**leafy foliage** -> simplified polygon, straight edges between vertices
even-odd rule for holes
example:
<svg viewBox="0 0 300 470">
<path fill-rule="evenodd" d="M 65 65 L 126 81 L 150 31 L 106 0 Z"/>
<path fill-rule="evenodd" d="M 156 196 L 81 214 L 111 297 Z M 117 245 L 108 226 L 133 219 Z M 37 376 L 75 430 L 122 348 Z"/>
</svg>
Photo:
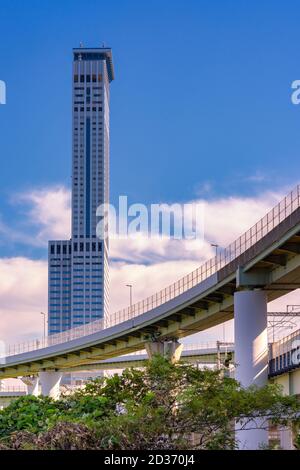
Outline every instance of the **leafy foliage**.
<svg viewBox="0 0 300 470">
<path fill-rule="evenodd" d="M 46 397 L 41 397 L 25 396 L 11 402 L 11 403 L 7 408 L 0 412 L 0 437 L 2 438 L 16 431 L 21 431 L 25 430 L 29 432 L 36 433 L 46 430 L 51 423 L 60 413 L 61 403 L 56 403 Z"/>
<path fill-rule="evenodd" d="M 83 423 L 86 421 L 91 422 L 101 418 L 110 411 L 111 407 L 108 403 L 108 399 L 103 396 L 95 396 L 87 394 L 83 396 L 75 394 L 55 401 L 47 397 L 24 396 L 12 401 L 9 406 L 0 412 L 0 440 L 17 431 L 26 431 L 36 434 L 47 430 L 60 421 L 74 422 L 79 421 Z"/>
</svg>

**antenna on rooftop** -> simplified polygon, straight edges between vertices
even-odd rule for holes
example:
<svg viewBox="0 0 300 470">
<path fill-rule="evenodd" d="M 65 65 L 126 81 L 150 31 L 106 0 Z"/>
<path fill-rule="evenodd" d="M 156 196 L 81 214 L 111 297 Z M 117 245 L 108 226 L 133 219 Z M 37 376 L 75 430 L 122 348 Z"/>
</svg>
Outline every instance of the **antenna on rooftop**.
<svg viewBox="0 0 300 470">
<path fill-rule="evenodd" d="M 84 43 L 80 42 L 80 48 L 83 48 L 83 44 Z"/>
<path fill-rule="evenodd" d="M 103 40 L 102 44 L 102 48 L 105 48 L 105 42 Z"/>
</svg>

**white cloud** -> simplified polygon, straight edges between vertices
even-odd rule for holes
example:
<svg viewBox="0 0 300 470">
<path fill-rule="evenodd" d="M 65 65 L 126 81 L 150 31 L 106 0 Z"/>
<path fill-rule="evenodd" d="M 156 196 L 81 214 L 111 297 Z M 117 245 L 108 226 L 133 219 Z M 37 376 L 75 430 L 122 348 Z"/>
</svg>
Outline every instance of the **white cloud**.
<svg viewBox="0 0 300 470">
<path fill-rule="evenodd" d="M 217 243 L 223 248 L 251 226 L 281 199 L 283 191 L 275 192 L 267 191 L 258 196 L 248 197 L 226 197 L 210 200 L 200 199 L 188 202 L 202 205 L 204 209 L 204 243 L 200 240 L 174 240 L 164 236 L 160 238 L 149 238 L 147 233 L 142 233 L 134 238 L 122 239 L 112 239 L 110 243 L 110 255 L 112 259 L 125 260 L 129 262 L 155 263 L 172 259 L 197 259 L 201 262 L 214 254 L 214 252 L 209 243 Z M 16 229 L 12 229 L 0 221 L 0 235 L 6 232 L 9 237 L 17 241 L 21 240 L 25 243 L 42 246 L 46 246 L 49 239 L 70 239 L 70 231 L 71 211 L 70 206 L 71 200 L 70 191 L 62 185 L 41 190 L 34 190 L 17 195 L 14 199 L 14 203 L 25 204 L 24 210 L 24 224 L 31 229 L 31 236 Z"/>
<path fill-rule="evenodd" d="M 269 175 L 265 174 L 258 170 L 255 173 L 246 177 L 245 176 L 245 181 L 248 181 L 254 183 L 261 183 L 269 179 Z"/>
<path fill-rule="evenodd" d="M 31 260 L 21 257 L 0 259 L 0 339 L 9 342 L 17 341 L 32 337 L 41 331 L 42 322 L 41 311 L 47 311 L 47 265 L 46 261 L 38 260 Z"/>
<path fill-rule="evenodd" d="M 258 196 L 250 197 L 232 197 L 215 199 L 211 201 L 204 201 L 205 215 L 205 237 L 207 241 L 213 241 L 224 247 L 232 242 L 252 226 L 261 218 L 275 205 L 282 199 L 283 195 L 282 191 L 276 192 L 267 191 Z"/>
<path fill-rule="evenodd" d="M 203 181 L 196 186 L 195 190 L 195 194 L 200 197 L 211 193 L 213 189 L 213 185 L 212 182 L 208 181 Z"/>
<path fill-rule="evenodd" d="M 31 245 L 36 243 L 35 242 L 32 237 L 18 230 L 16 230 L 10 227 L 6 224 L 0 219 L 0 237 L 1 235 L 0 244 L 8 243 L 6 242 L 13 243 L 19 243 Z"/>
<path fill-rule="evenodd" d="M 171 260 L 150 265 L 138 264 L 129 264 L 122 262 L 112 262 L 110 268 L 110 303 L 112 312 L 127 306 L 129 303 L 129 291 L 125 284 L 133 284 L 133 300 L 134 302 L 142 299 L 165 287 L 169 284 L 177 280 L 199 266 L 198 261 L 184 260 Z"/>
<path fill-rule="evenodd" d="M 152 264 L 160 261 L 173 260 L 198 260 L 199 263 L 214 255 L 214 250 L 209 244 L 215 243 L 224 248 L 254 224 L 270 210 L 282 197 L 282 192 L 266 192 L 256 197 L 231 197 L 208 200 L 202 199 L 188 202 L 201 203 L 204 209 L 204 242 L 197 240 L 173 240 L 163 236 L 161 239 L 154 238 L 150 238 L 145 234 L 140 234 L 140 236 L 133 239 L 110 240 L 110 257 L 133 262 L 151 263 Z"/>
<path fill-rule="evenodd" d="M 47 243 L 49 239 L 66 239 L 70 238 L 71 228 L 71 195 L 69 190 L 62 186 L 59 186 L 41 191 L 32 191 L 21 196 L 21 200 L 32 204 L 32 208 L 29 213 L 32 222 L 33 222 L 41 227 L 38 233 L 38 239 L 43 242 Z"/>
<path fill-rule="evenodd" d="M 6 234 L 9 238 L 12 232 L 14 241 L 17 241 L 34 246 L 47 246 L 48 240 L 54 239 L 58 240 L 70 238 L 71 228 L 71 193 L 65 186 L 55 186 L 39 190 L 33 190 L 15 195 L 12 199 L 12 203 L 19 207 L 22 205 L 23 215 L 20 222 L 13 231 L 8 227 L 3 225 L 2 235 Z M 1 232 L 1 223 L 0 225 L 0 234 Z M 30 231 L 30 236 L 27 232 Z"/>
</svg>

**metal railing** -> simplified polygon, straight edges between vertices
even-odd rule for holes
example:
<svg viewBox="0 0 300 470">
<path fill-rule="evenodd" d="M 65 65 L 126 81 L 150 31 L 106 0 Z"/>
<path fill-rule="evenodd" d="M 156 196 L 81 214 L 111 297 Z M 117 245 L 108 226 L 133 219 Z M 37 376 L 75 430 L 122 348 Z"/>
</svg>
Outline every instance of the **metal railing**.
<svg viewBox="0 0 300 470">
<path fill-rule="evenodd" d="M 9 356 L 42 348 L 49 346 L 66 342 L 91 334 L 116 325 L 153 309 L 171 300 L 202 282 L 238 257 L 269 233 L 295 211 L 300 207 L 300 184 L 293 190 L 260 220 L 236 240 L 224 249 L 213 258 L 210 259 L 198 268 L 167 287 L 144 299 L 128 307 L 109 315 L 107 318 L 99 320 L 71 329 L 61 333 L 51 335 L 44 339 L 36 340 L 10 346 L 7 347 L 6 355 Z"/>
</svg>

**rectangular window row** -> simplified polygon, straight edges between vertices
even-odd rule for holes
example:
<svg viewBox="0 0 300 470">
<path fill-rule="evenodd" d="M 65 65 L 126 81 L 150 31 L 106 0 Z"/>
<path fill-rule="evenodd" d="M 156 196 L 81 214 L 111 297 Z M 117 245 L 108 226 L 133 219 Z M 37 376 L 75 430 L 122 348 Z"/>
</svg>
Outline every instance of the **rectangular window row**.
<svg viewBox="0 0 300 470">
<path fill-rule="evenodd" d="M 67 253 L 70 254 L 71 254 L 71 245 L 69 244 L 64 244 L 61 246 L 60 244 L 54 245 L 56 244 L 51 244 L 50 247 L 50 251 L 51 255 L 58 254 L 56 255 L 60 255 L 61 253 L 66 255 Z M 56 246 L 56 251 L 55 249 Z"/>
<path fill-rule="evenodd" d="M 85 74 L 87 75 L 82 74 L 78 75 L 79 74 L 74 74 L 74 83 L 78 83 L 80 80 L 80 83 L 88 83 L 93 82 L 91 83 L 101 82 L 102 80 L 102 74 Z"/>
<path fill-rule="evenodd" d="M 75 106 L 74 108 L 74 112 L 78 112 L 80 108 L 80 112 L 84 112 L 85 108 L 83 107 L 78 108 L 78 106 Z M 94 112 L 96 112 L 97 111 L 97 107 L 92 107 L 92 110 Z M 87 112 L 90 112 L 91 110 L 90 106 L 89 108 L 88 106 L 86 109 Z M 98 111 L 103 111 L 102 110 L 102 107 L 98 107 Z M 75 104 L 82 104 L 80 103 L 76 103 L 75 101 Z"/>
<path fill-rule="evenodd" d="M 73 247 L 74 252 L 79 252 L 77 251 L 84 252 L 84 251 L 101 252 L 102 250 L 102 243 L 100 242 L 86 242 L 84 245 L 84 242 L 74 242 Z M 61 254 L 61 250 L 63 254 L 67 254 L 67 248 L 68 250 L 70 255 L 72 252 L 72 247 L 69 243 L 69 245 L 65 244 L 62 245 L 62 250 L 60 244 L 54 245 L 56 244 L 51 244 L 50 247 L 50 251 L 51 255 L 57 254 L 57 255 Z M 50 267 L 60 267 L 60 265 L 53 265 Z M 66 265 L 63 266 L 67 267 Z"/>
</svg>

